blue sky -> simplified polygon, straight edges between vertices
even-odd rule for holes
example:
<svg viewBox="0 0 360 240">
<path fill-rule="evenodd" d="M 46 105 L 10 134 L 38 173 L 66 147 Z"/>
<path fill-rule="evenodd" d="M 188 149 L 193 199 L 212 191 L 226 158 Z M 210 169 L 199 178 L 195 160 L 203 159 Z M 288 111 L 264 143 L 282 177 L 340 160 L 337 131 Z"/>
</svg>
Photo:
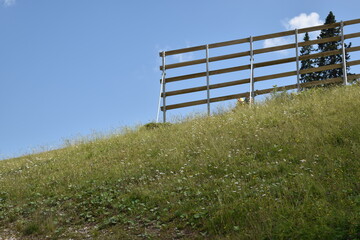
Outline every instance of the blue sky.
<svg viewBox="0 0 360 240">
<path fill-rule="evenodd" d="M 359 18 L 360 3 L 358 0 L 340 1 L 277 1 L 195 0 L 170 1 L 160 0 L 147 1 L 89 0 L 74 0 L 70 1 L 58 0 L 0 0 L 0 159 L 58 147 L 67 139 L 74 139 L 97 132 L 108 133 L 125 126 L 133 126 L 156 120 L 160 73 L 158 66 L 161 62 L 158 56 L 158 51 L 174 49 L 242 38 L 287 30 L 298 24 L 309 24 L 323 21 L 331 9 L 339 21 Z M 193 111 L 206 111 L 206 105 L 191 109 L 184 109 L 168 113 L 170 117 L 187 114 Z M 201 53 L 196 53 L 169 58 L 170 63 L 200 57 Z M 257 47 L 276 44 L 288 39 L 279 39 L 272 42 L 260 43 Z M 224 54 L 227 50 L 218 49 L 210 53 L 214 55 Z M 188 97 L 182 96 L 168 101 L 182 101 Z M 278 57 L 290 54 L 279 52 Z M 272 74 L 265 70 L 262 74 Z M 221 66 L 212 65 L 213 69 Z"/>
</svg>

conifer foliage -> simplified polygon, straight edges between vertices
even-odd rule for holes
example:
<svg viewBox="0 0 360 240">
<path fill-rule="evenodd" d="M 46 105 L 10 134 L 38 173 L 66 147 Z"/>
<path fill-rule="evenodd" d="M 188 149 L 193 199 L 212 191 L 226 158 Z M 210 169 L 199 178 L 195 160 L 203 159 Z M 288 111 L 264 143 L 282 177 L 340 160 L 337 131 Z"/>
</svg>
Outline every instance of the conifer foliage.
<svg viewBox="0 0 360 240">
<path fill-rule="evenodd" d="M 316 73 L 309 73 L 305 74 L 301 74 L 300 77 L 300 81 L 303 83 L 307 82 L 316 81 L 317 80 L 317 76 Z M 301 70 L 315 67 L 315 60 L 311 59 L 305 59 L 301 61 L 301 66 L 300 68 Z M 300 56 L 308 55 L 313 53 L 315 50 L 313 46 L 311 45 L 306 45 L 300 49 Z M 309 35 L 307 32 L 306 33 L 303 40 L 305 42 L 310 40 Z"/>
<path fill-rule="evenodd" d="M 326 65 L 341 64 L 343 60 L 342 59 L 342 54 L 337 54 L 328 56 L 320 57 L 316 59 L 306 59 L 301 61 L 301 70 L 310 68 L 326 66 Z M 300 79 L 302 83 L 332 78 L 343 77 L 343 68 L 338 68 L 336 69 L 327 70 L 315 73 L 301 74 Z M 301 56 L 310 54 L 315 53 L 319 53 L 337 50 L 342 49 L 342 44 L 340 40 L 336 41 L 323 43 L 318 44 L 318 48 L 316 49 L 311 45 L 303 46 L 300 51 Z M 335 28 L 326 29 L 322 29 L 317 39 L 324 39 L 333 37 L 337 37 L 341 36 L 341 30 L 339 26 Z M 336 23 L 335 16 L 331 10 L 326 19 L 324 24 L 331 24 Z M 304 39 L 305 42 L 310 40 L 309 34 L 306 32 Z M 346 62 L 350 59 L 349 53 L 346 53 Z M 351 47 L 351 42 L 349 45 L 345 44 L 345 48 Z M 347 74 L 351 74 L 349 72 L 350 68 L 347 66 Z"/>
<path fill-rule="evenodd" d="M 317 63 L 318 67 L 329 65 L 342 63 L 342 57 L 343 56 L 340 54 L 322 57 L 319 58 Z M 318 52 L 324 52 L 331 51 L 341 49 L 342 47 L 341 41 L 337 41 L 333 42 L 322 43 L 318 44 Z M 343 75 L 343 71 L 342 67 L 337 69 L 333 69 L 320 72 L 319 77 L 320 80 L 331 78 L 342 77 Z M 335 27 L 337 28 L 323 29 L 317 39 L 322 39 L 327 38 L 341 36 L 341 31 L 339 27 Z M 325 24 L 329 24 L 336 23 L 335 15 L 330 11 L 325 21 Z M 346 61 L 350 60 L 350 55 L 346 54 Z M 345 43 L 345 48 L 350 47 L 351 44 L 347 45 Z"/>
</svg>

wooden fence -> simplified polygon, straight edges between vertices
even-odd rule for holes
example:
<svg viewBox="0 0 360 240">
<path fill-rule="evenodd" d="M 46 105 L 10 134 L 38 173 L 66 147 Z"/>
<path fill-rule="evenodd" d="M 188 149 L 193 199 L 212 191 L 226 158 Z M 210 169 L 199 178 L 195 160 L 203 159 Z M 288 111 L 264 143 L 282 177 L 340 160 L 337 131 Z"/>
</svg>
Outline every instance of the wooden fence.
<svg viewBox="0 0 360 240">
<path fill-rule="evenodd" d="M 166 111 L 168 110 L 198 105 L 207 104 L 208 115 L 210 112 L 210 103 L 223 101 L 245 97 L 249 98 L 250 104 L 254 102 L 255 96 L 272 92 L 274 88 L 255 90 L 255 82 L 268 80 L 291 76 L 297 76 L 297 83 L 281 87 L 280 90 L 300 89 L 305 87 L 342 82 L 346 84 L 350 81 L 359 78 L 360 74 L 352 75 L 347 74 L 346 67 L 360 64 L 360 60 L 355 60 L 346 62 L 345 58 L 346 54 L 352 52 L 360 50 L 360 46 L 345 48 L 344 40 L 353 38 L 360 37 L 360 32 L 348 34 L 344 34 L 344 27 L 346 26 L 360 23 L 360 19 L 356 19 L 347 21 L 287 31 L 240 39 L 174 50 L 159 52 L 162 59 L 162 65 L 159 69 L 162 71 L 161 86 L 161 91 L 162 105 L 160 108 L 163 113 L 163 121 L 166 122 Z M 344 77 L 338 78 L 334 78 L 303 83 L 300 83 L 300 74 L 319 72 L 338 68 L 343 68 Z M 308 59 L 314 59 L 333 55 L 342 55 L 342 63 L 300 70 L 299 65 L 300 61 Z M 341 41 L 342 45 L 342 49 L 299 56 L 299 47 L 316 44 L 331 42 Z M 341 32 L 340 36 L 300 42 L 298 40 L 298 35 L 303 33 L 317 31 L 332 28 L 340 28 Z M 296 70 L 263 76 L 254 77 L 254 69 L 263 67 L 281 64 L 295 62 L 296 64 Z M 254 62 L 254 55 L 282 50 L 293 49 L 296 51 L 296 57 L 292 57 L 257 63 Z M 250 70 L 250 77 L 245 79 L 214 84 L 210 84 L 210 76 L 233 72 L 241 71 L 244 70 Z M 253 49 L 253 42 L 291 35 L 295 37 L 295 43 L 265 48 Z M 204 86 L 181 89 L 173 91 L 166 91 L 166 85 L 173 82 L 197 78 L 206 77 L 206 85 Z M 199 92 L 202 91 L 207 91 L 207 98 L 199 100 L 174 104 L 170 105 L 166 105 L 166 98 L 172 96 L 190 93 Z M 212 62 L 236 58 L 250 56 L 250 64 L 213 70 L 209 70 L 209 63 Z M 173 55 L 192 52 L 204 50 L 206 54 L 206 58 L 199 59 L 171 64 L 166 64 L 166 57 Z M 250 84 L 249 91 L 236 94 L 210 98 L 210 90 L 238 85 L 242 84 Z M 249 43 L 249 51 L 239 52 L 213 57 L 209 57 L 209 49 L 234 45 Z M 206 64 L 206 71 L 166 78 L 166 70 L 184 67 L 199 64 Z"/>
</svg>

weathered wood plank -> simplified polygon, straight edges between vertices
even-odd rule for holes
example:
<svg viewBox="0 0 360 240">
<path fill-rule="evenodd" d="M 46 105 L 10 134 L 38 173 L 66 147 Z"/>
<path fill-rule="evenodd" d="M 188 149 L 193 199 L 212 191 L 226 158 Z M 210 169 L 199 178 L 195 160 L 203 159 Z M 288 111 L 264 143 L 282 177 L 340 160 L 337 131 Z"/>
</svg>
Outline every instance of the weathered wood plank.
<svg viewBox="0 0 360 240">
<path fill-rule="evenodd" d="M 221 69 L 210 71 L 208 75 L 214 75 L 250 69 L 250 65 L 243 65 L 241 66 Z M 201 72 L 199 73 L 189 74 L 165 79 L 166 83 L 177 81 L 206 76 L 206 72 Z M 303 74 L 322 71 L 338 68 L 342 68 L 342 64 L 335 64 L 333 65 L 329 65 L 315 68 L 305 69 L 301 70 L 300 73 Z M 258 63 L 253 66 L 257 67 L 261 67 L 291 62 L 295 60 L 292 58 L 285 58 L 287 59 L 282 59 L 265 62 Z M 255 78 L 255 81 L 270 80 L 268 79 L 279 78 L 294 75 L 295 70 L 290 72 L 288 72 L 259 77 Z M 341 50 L 336 50 L 332 51 L 302 56 L 301 55 L 300 60 L 319 57 L 323 56 L 327 56 L 341 53 Z M 358 65 L 358 61 L 347 62 L 347 66 Z M 354 48 L 349 50 L 357 50 L 359 47 Z"/>
<path fill-rule="evenodd" d="M 333 55 L 342 53 L 342 49 L 338 50 L 323 52 L 319 53 L 300 56 L 299 59 L 300 60 L 310 59 L 315 58 Z M 255 68 L 258 67 L 268 66 L 296 61 L 295 57 L 291 58 L 288 58 L 276 60 L 265 62 L 255 63 L 254 66 Z M 243 52 L 232 54 L 225 55 L 209 58 L 209 62 L 211 62 L 228 59 L 246 56 L 249 55 L 249 51 L 245 52 Z M 198 59 L 200 60 L 195 60 L 186 62 L 178 63 L 174 64 L 166 65 L 166 69 L 176 68 L 179 67 L 193 65 L 197 64 L 206 63 L 206 59 Z M 346 51 L 349 52 L 358 51 L 360 50 L 360 46 L 356 47 L 347 48 Z M 327 38 L 331 41 L 340 39 L 339 37 L 335 37 L 333 38 Z M 319 43 L 323 42 L 325 41 L 313 40 Z M 160 66 L 160 70 L 162 70 L 162 66 Z"/>
<path fill-rule="evenodd" d="M 258 49 L 254 50 L 254 54 L 258 54 L 276 51 L 294 48 L 297 46 L 294 44 L 285 44 L 287 45 L 283 45 L 267 48 Z M 250 51 L 244 51 L 246 52 L 242 52 L 231 54 L 218 56 L 209 58 L 209 62 L 211 62 L 229 59 L 241 57 L 250 55 Z M 166 65 L 165 68 L 168 69 L 176 68 L 180 67 L 206 63 L 206 59 L 204 58 L 202 59 L 194 60 L 190 61 L 172 64 Z M 316 44 L 336 41 L 340 41 L 342 37 L 338 36 L 337 37 L 333 37 L 322 39 L 313 40 L 304 42 L 300 42 L 299 45 L 301 47 Z M 360 37 L 360 33 L 355 33 L 351 34 L 348 34 L 344 36 L 345 39 L 349 39 L 357 37 Z M 162 66 L 160 66 L 160 70 L 162 70 Z M 330 55 L 325 55 L 328 56 Z"/>
<path fill-rule="evenodd" d="M 283 91 L 292 89 L 296 89 L 297 88 L 297 84 L 291 84 L 293 85 L 288 85 L 275 88 L 272 88 L 260 90 L 255 90 L 255 96 L 261 95 L 273 92 L 274 90 L 279 91 Z"/>
<path fill-rule="evenodd" d="M 185 80 L 195 78 L 202 77 L 206 76 L 206 72 L 200 72 L 198 73 L 190 74 L 178 76 L 175 77 L 165 78 L 165 82 L 168 83 L 176 81 Z"/>
<path fill-rule="evenodd" d="M 301 42 L 299 42 L 299 47 L 301 47 L 311 45 L 322 43 L 338 41 L 342 40 L 341 39 L 341 37 L 339 36 L 335 37 L 332 37 L 321 39 L 307 41 Z"/>
<path fill-rule="evenodd" d="M 343 81 L 342 77 L 337 77 L 339 78 L 334 78 L 323 80 L 309 82 L 300 84 L 301 87 L 305 87 L 321 85 L 325 84 L 342 82 Z M 170 105 L 166 106 L 166 110 L 181 108 L 185 107 L 198 105 L 205 104 L 207 103 L 207 99 L 202 99 L 204 100 L 200 100 L 182 103 Z M 297 84 L 291 84 L 293 85 L 288 85 L 275 88 L 271 88 L 259 90 L 255 90 L 255 95 L 259 95 L 266 94 L 272 92 L 276 89 L 277 91 L 281 91 L 295 89 L 297 88 Z M 220 97 L 212 98 L 210 100 L 211 103 L 214 102 L 224 101 L 249 96 L 249 92 L 244 92 L 246 93 L 242 93 L 224 96 Z M 360 74 L 355 74 L 357 75 L 348 75 L 348 80 L 352 80 L 360 78 Z M 161 107 L 162 112 L 163 111 L 163 107 Z"/>
<path fill-rule="evenodd" d="M 303 33 L 315 31 L 326 29 L 338 27 L 340 26 L 340 22 L 336 23 L 324 25 L 321 25 L 310 27 L 298 29 L 298 32 L 299 34 Z"/>
<path fill-rule="evenodd" d="M 356 60 L 348 62 L 347 63 L 346 65 L 349 66 L 359 65 L 360 64 L 360 60 Z"/>
<path fill-rule="evenodd" d="M 321 57 L 329 56 L 333 55 L 340 54 L 342 53 L 342 49 L 338 49 L 340 50 L 336 50 L 330 51 L 322 52 L 314 54 L 305 55 L 299 56 L 299 60 L 313 59 Z"/>
<path fill-rule="evenodd" d="M 298 73 L 295 71 L 288 71 L 290 72 L 285 72 L 276 74 L 268 75 L 257 77 L 254 78 L 254 82 L 262 81 L 285 77 L 292 76 L 296 75 Z"/>
<path fill-rule="evenodd" d="M 275 60 L 263 62 L 257 63 L 254 64 L 254 68 L 264 67 L 269 66 L 281 64 L 287 63 L 294 62 L 296 61 L 296 57 L 292 57 L 290 58 L 286 58 Z"/>
<path fill-rule="evenodd" d="M 358 46 L 356 47 L 347 48 L 346 51 L 347 52 L 349 52 L 360 51 L 360 46 Z"/>
<path fill-rule="evenodd" d="M 232 86 L 244 84 L 251 82 L 250 81 L 249 77 L 248 79 L 245 79 L 227 82 L 209 85 L 209 89 L 214 89 Z M 183 94 L 190 93 L 207 90 L 207 86 L 202 86 L 198 87 L 190 88 L 185 89 L 167 92 L 166 93 L 165 95 L 167 96 L 171 96 Z M 160 95 L 163 97 L 163 94 Z"/>
<path fill-rule="evenodd" d="M 272 38 L 281 37 L 292 35 L 296 34 L 295 33 L 295 30 L 288 30 L 290 31 L 286 31 L 274 33 L 262 35 L 261 36 L 257 36 L 253 37 L 253 41 L 265 40 L 268 39 Z"/>
<path fill-rule="evenodd" d="M 264 40 L 272 38 L 292 35 L 296 34 L 294 30 L 289 30 L 291 31 L 286 31 L 268 34 L 253 37 L 254 42 L 255 41 Z M 165 54 L 166 56 L 184 53 L 202 50 L 206 50 L 206 45 L 199 45 L 201 46 L 197 46 L 179 49 L 167 51 Z M 340 25 L 340 21 L 336 23 L 330 24 L 304 28 L 298 29 L 298 33 L 302 33 L 316 31 L 324 29 L 332 28 L 341 26 Z M 249 42 L 249 38 L 242 38 L 244 39 L 240 39 L 228 41 L 209 44 L 209 48 L 214 48 L 227 46 L 239 44 Z M 344 25 L 350 25 L 360 23 L 360 19 L 356 19 L 352 20 L 344 21 Z M 158 53 L 161 55 L 162 57 L 162 53 Z"/>
<path fill-rule="evenodd" d="M 176 77 L 166 78 L 165 81 L 167 83 L 177 81 L 190 79 L 194 78 L 203 77 L 207 75 L 207 73 L 205 72 L 198 72 L 200 73 L 196 73 L 178 76 Z M 215 70 L 209 71 L 209 75 L 215 75 L 220 74 L 227 73 L 244 70 L 250 68 L 250 65 L 241 65 L 243 66 L 238 66 L 234 67 L 226 68 Z"/>
<path fill-rule="evenodd" d="M 360 23 L 360 17 L 359 19 L 356 19 L 345 21 L 344 22 L 345 27 L 347 25 L 357 24 Z"/>
<path fill-rule="evenodd" d="M 224 55 L 212 57 L 209 58 L 209 62 L 213 62 L 223 60 L 231 59 L 241 57 L 248 56 L 250 55 L 250 51 L 244 51 L 246 52 L 242 52 Z M 170 69 L 175 68 L 187 66 L 199 64 L 206 63 L 206 58 L 202 58 L 204 59 L 201 59 L 189 61 L 179 63 L 171 64 L 165 66 L 166 69 Z M 162 70 L 162 66 L 160 66 L 160 70 Z"/>
<path fill-rule="evenodd" d="M 206 45 L 200 45 L 202 46 L 197 46 L 185 48 L 174 50 L 166 51 L 165 54 L 166 56 L 179 54 L 184 53 L 197 51 L 206 49 Z M 161 53 L 160 51 L 160 56 L 162 56 Z"/>
<path fill-rule="evenodd" d="M 165 68 L 166 69 L 168 70 L 169 69 L 177 68 L 187 66 L 195 65 L 199 64 L 206 63 L 206 59 L 196 59 L 198 60 L 187 61 L 178 63 L 170 64 L 166 65 Z M 160 66 L 160 70 L 163 70 L 163 68 L 164 67 Z"/>
<path fill-rule="evenodd" d="M 344 35 L 344 39 L 349 39 L 353 38 L 360 37 L 360 32 L 356 33 L 348 34 Z"/>
<path fill-rule="evenodd" d="M 253 51 L 254 54 L 258 54 L 263 53 L 272 52 L 282 50 L 293 48 L 297 47 L 296 46 L 296 44 L 294 43 L 290 44 L 289 44 L 277 46 L 267 48 L 257 49 Z"/>
<path fill-rule="evenodd" d="M 182 103 L 170 105 L 166 106 L 166 110 L 170 110 L 180 108 L 198 105 L 205 104 L 207 103 L 207 99 L 202 99 L 204 100 L 200 100 Z M 219 97 L 214 98 L 210 98 L 210 101 L 211 103 L 216 102 L 228 100 L 235 99 L 243 97 L 249 96 L 249 93 L 247 92 L 245 93 L 243 93 L 230 95 Z M 162 112 L 164 108 L 162 106 L 161 108 Z"/>
<path fill-rule="evenodd" d="M 323 71 L 339 68 L 343 67 L 342 66 L 342 64 L 333 64 L 331 65 L 324 65 L 326 66 L 312 68 L 300 70 L 300 74 L 303 74 L 317 72 Z"/>
<path fill-rule="evenodd" d="M 234 40 L 222 42 L 217 43 L 209 44 L 209 48 L 214 48 L 227 46 L 239 44 L 249 42 L 249 38 L 245 38 L 241 39 Z"/>
</svg>

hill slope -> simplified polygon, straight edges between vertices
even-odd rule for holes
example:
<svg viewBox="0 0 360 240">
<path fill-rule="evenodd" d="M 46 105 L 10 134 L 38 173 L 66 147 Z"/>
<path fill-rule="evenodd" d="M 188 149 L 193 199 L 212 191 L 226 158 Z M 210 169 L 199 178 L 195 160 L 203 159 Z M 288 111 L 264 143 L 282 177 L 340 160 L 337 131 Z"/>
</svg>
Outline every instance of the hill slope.
<svg viewBox="0 0 360 240">
<path fill-rule="evenodd" d="M 0 161 L 0 239 L 12 234 L 21 239 L 222 239 L 360 239 L 360 234 L 360 86 L 350 86 L 307 91 L 297 95 L 280 94 L 262 104 L 253 107 L 241 106 L 235 111 L 216 116 L 196 119 L 181 123 L 150 130 L 144 128 L 119 135 L 70 146 L 60 150 L 13 159 Z"/>
</svg>

